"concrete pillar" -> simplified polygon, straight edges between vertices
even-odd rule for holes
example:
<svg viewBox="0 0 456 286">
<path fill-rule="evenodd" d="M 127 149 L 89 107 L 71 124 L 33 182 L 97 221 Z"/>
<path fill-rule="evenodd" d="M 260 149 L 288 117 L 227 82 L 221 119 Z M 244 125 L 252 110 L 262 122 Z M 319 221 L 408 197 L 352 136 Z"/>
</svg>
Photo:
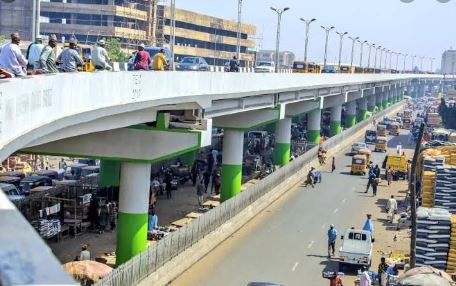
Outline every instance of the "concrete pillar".
<svg viewBox="0 0 456 286">
<path fill-rule="evenodd" d="M 378 93 L 377 95 L 376 93 L 376 106 L 378 107 L 378 111 L 382 111 L 383 109 L 383 95 L 382 93 Z"/>
<path fill-rule="evenodd" d="M 104 160 L 100 160 L 100 173 L 98 179 L 98 183 L 99 187 L 119 187 L 120 169 L 120 162 L 118 161 Z"/>
<path fill-rule="evenodd" d="M 291 126 L 292 122 L 291 118 L 285 118 L 278 121 L 275 126 L 275 137 L 274 160 L 274 164 L 283 166 L 287 164 L 290 159 L 291 145 Z"/>
<path fill-rule="evenodd" d="M 221 202 L 225 201 L 239 194 L 241 189 L 242 172 L 243 154 L 244 130 L 226 129 L 224 130 L 223 149 L 222 176 L 221 195 Z"/>
<path fill-rule="evenodd" d="M 357 105 L 356 101 L 351 101 L 353 102 L 349 102 L 346 104 L 345 123 L 345 128 L 349 128 L 355 125 L 356 123 L 356 109 Z"/>
<path fill-rule="evenodd" d="M 341 122 L 342 109 L 342 105 L 338 105 L 331 108 L 331 113 L 330 132 L 330 136 L 333 136 L 338 134 L 342 131 Z"/>
<path fill-rule="evenodd" d="M 358 100 L 358 112 L 357 121 L 360 122 L 366 119 L 367 117 L 367 105 L 368 101 L 366 97 L 364 97 Z"/>
<path fill-rule="evenodd" d="M 119 208 L 117 234 L 116 265 L 119 265 L 127 261 L 134 256 L 145 250 L 147 246 L 147 237 L 148 215 L 150 183 L 151 165 L 146 163 L 121 163 L 120 189 L 119 196 Z"/>
<path fill-rule="evenodd" d="M 307 118 L 307 131 L 306 136 L 308 141 L 312 143 L 319 144 L 320 140 L 321 115 L 321 111 L 322 110 L 318 109 L 308 113 Z"/>
<path fill-rule="evenodd" d="M 183 164 L 187 165 L 188 166 L 192 166 L 195 160 L 196 160 L 196 156 L 198 151 L 196 150 L 194 150 L 181 155 L 182 156 L 179 156 Z"/>
<path fill-rule="evenodd" d="M 368 111 L 373 112 L 374 112 L 376 105 L 376 97 L 377 99 L 376 95 L 370 95 L 369 97 L 368 95 L 367 101 L 367 105 Z"/>
<path fill-rule="evenodd" d="M 383 110 L 387 109 L 388 105 L 388 101 L 389 91 L 385 91 L 387 92 L 383 92 L 382 95 L 382 100 L 383 98 L 382 104 Z"/>
</svg>

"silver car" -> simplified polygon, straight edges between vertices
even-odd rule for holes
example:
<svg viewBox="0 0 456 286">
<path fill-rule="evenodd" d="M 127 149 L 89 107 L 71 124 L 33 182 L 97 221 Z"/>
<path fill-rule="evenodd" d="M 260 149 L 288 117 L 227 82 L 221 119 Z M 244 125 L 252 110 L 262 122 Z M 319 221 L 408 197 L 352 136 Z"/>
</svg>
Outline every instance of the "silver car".
<svg viewBox="0 0 456 286">
<path fill-rule="evenodd" d="M 176 70 L 179 71 L 209 71 L 210 69 L 209 65 L 208 64 L 203 57 L 184 57 L 181 61 L 181 62 L 176 65 Z"/>
</svg>

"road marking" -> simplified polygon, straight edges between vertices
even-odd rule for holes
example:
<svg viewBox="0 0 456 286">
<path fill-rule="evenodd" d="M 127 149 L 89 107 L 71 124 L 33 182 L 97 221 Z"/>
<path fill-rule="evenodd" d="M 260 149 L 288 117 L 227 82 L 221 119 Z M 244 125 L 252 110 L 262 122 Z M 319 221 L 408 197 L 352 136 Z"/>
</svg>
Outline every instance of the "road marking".
<svg viewBox="0 0 456 286">
<path fill-rule="evenodd" d="M 345 203 L 346 202 L 346 198 L 345 197 L 342 201 L 342 203 Z"/>
<path fill-rule="evenodd" d="M 308 249 L 310 249 L 314 243 L 314 241 L 311 241 L 308 246 Z"/>
<path fill-rule="evenodd" d="M 337 207 L 333 212 L 334 214 L 338 212 L 339 209 Z"/>
<path fill-rule="evenodd" d="M 299 264 L 299 262 L 295 262 L 294 266 L 292 268 L 293 273 L 294 272 Z"/>
<path fill-rule="evenodd" d="M 324 229 L 326 226 L 326 224 L 323 224 L 321 228 Z"/>
</svg>

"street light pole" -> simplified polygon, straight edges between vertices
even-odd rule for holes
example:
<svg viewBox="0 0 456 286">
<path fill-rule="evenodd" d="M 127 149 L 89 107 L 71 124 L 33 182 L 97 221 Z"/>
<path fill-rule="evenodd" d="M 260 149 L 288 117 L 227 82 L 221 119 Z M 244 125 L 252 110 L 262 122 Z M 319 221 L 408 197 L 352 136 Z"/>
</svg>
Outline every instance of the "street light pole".
<svg viewBox="0 0 456 286">
<path fill-rule="evenodd" d="M 433 70 L 433 61 L 436 59 L 434 58 L 430 58 L 430 71 L 432 74 Z"/>
<path fill-rule="evenodd" d="M 406 70 L 406 59 L 408 55 L 409 54 L 403 54 L 404 58 L 403 71 L 404 74 Z"/>
<path fill-rule="evenodd" d="M 273 7 L 270 7 L 270 9 L 277 13 L 278 18 L 277 25 L 276 47 L 276 55 L 275 72 L 278 73 L 279 71 L 279 60 L 280 42 L 280 32 L 281 18 L 283 13 L 290 9 L 291 8 L 286 7 L 282 9 L 277 9 Z"/>
<path fill-rule="evenodd" d="M 241 28 L 242 12 L 242 8 L 243 0 L 238 0 L 238 14 L 237 33 L 237 44 L 236 55 L 238 63 L 240 64 L 241 58 Z"/>
<path fill-rule="evenodd" d="M 375 50 L 375 54 L 374 65 L 374 69 L 377 69 L 377 56 L 378 50 L 382 48 L 382 46 L 378 46 Z"/>
<path fill-rule="evenodd" d="M 395 53 L 396 55 L 396 68 L 395 69 L 397 73 L 398 71 L 398 66 L 399 60 L 399 56 L 403 54 L 400 53 Z"/>
<path fill-rule="evenodd" d="M 170 44 L 171 60 L 170 67 L 173 72 L 175 69 L 175 26 L 176 28 L 175 21 L 175 14 L 176 10 L 175 3 L 176 0 L 171 0 L 171 25 L 171 39 Z"/>
<path fill-rule="evenodd" d="M 360 44 L 360 68 L 363 69 L 362 65 L 363 61 L 363 48 L 364 44 L 367 44 L 368 42 L 366 39 L 365 41 L 361 42 L 363 41 L 358 41 Z"/>
<path fill-rule="evenodd" d="M 385 48 L 381 48 L 383 49 L 380 49 L 380 56 L 379 67 L 380 71 L 382 69 L 383 57 L 383 51 L 387 50 Z"/>
<path fill-rule="evenodd" d="M 349 37 L 352 41 L 351 59 L 351 63 L 350 66 L 351 68 L 353 67 L 354 53 L 355 43 L 358 39 L 359 41 L 359 37 L 354 38 L 349 36 Z"/>
<path fill-rule="evenodd" d="M 396 53 L 390 50 L 389 53 L 389 69 L 391 73 L 392 63 L 392 55 Z"/>
<path fill-rule="evenodd" d="M 344 33 L 336 32 L 340 37 L 339 53 L 339 57 L 338 64 L 339 70 L 340 72 L 341 64 L 341 60 L 343 44 L 343 40 L 344 36 L 348 34 L 348 32 L 342 32 Z"/>
<path fill-rule="evenodd" d="M 375 44 L 366 44 L 369 46 L 368 61 L 368 69 L 370 69 L 370 65 L 371 53 L 371 49 L 374 48 L 375 48 Z"/>
<path fill-rule="evenodd" d="M 323 67 L 325 67 L 327 63 L 327 51 L 328 47 L 329 35 L 330 31 L 334 29 L 335 27 L 333 26 L 329 27 L 321 26 L 321 28 L 325 30 L 326 34 L 325 44 L 324 55 L 324 63 Z"/>
<path fill-rule="evenodd" d="M 415 55 L 413 55 L 412 58 L 412 73 L 414 73 L 415 64 L 415 60 L 417 56 Z"/>
<path fill-rule="evenodd" d="M 300 20 L 304 22 L 306 25 L 305 45 L 304 54 L 304 64 L 307 65 L 307 58 L 308 48 L 309 34 L 310 24 L 316 20 L 317 19 L 313 18 L 310 20 L 305 20 L 304 18 L 300 18 Z"/>
<path fill-rule="evenodd" d="M 420 61 L 420 72 L 423 72 L 423 61 L 425 57 L 424 56 L 420 56 L 422 57 L 419 57 Z"/>
</svg>

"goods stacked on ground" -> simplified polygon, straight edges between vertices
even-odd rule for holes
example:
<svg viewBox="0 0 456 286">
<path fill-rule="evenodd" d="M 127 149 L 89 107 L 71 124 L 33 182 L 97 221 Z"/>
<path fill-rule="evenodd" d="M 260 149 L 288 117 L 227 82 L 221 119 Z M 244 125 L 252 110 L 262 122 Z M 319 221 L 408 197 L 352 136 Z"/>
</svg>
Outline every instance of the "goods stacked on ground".
<svg viewBox="0 0 456 286">
<path fill-rule="evenodd" d="M 448 254 L 447 265 L 447 270 L 446 268 L 447 273 L 456 273 L 456 216 L 454 213 L 451 218 L 451 225 L 450 242 Z"/>
<path fill-rule="evenodd" d="M 451 224 L 451 215 L 447 210 L 436 208 L 428 208 L 420 207 L 417 211 L 417 223 L 416 246 L 416 266 L 431 266 L 441 270 L 447 270 L 447 259 L 449 251 Z"/>
<path fill-rule="evenodd" d="M 60 220 L 56 219 L 52 219 L 48 220 L 44 219 L 41 219 L 36 221 L 32 222 L 32 224 L 40 235 L 41 237 L 46 238 L 50 238 L 56 235 L 61 231 L 61 227 Z"/>
<path fill-rule="evenodd" d="M 436 167 L 436 173 L 435 186 L 434 193 L 435 191 L 434 200 L 434 206 L 445 209 L 452 213 L 456 213 L 456 166 L 445 165 Z"/>
<path fill-rule="evenodd" d="M 422 202 L 421 206 L 429 208 L 434 206 L 434 192 L 435 176 L 435 172 L 431 171 L 424 171 L 423 174 L 421 182 L 421 190 Z"/>
</svg>

